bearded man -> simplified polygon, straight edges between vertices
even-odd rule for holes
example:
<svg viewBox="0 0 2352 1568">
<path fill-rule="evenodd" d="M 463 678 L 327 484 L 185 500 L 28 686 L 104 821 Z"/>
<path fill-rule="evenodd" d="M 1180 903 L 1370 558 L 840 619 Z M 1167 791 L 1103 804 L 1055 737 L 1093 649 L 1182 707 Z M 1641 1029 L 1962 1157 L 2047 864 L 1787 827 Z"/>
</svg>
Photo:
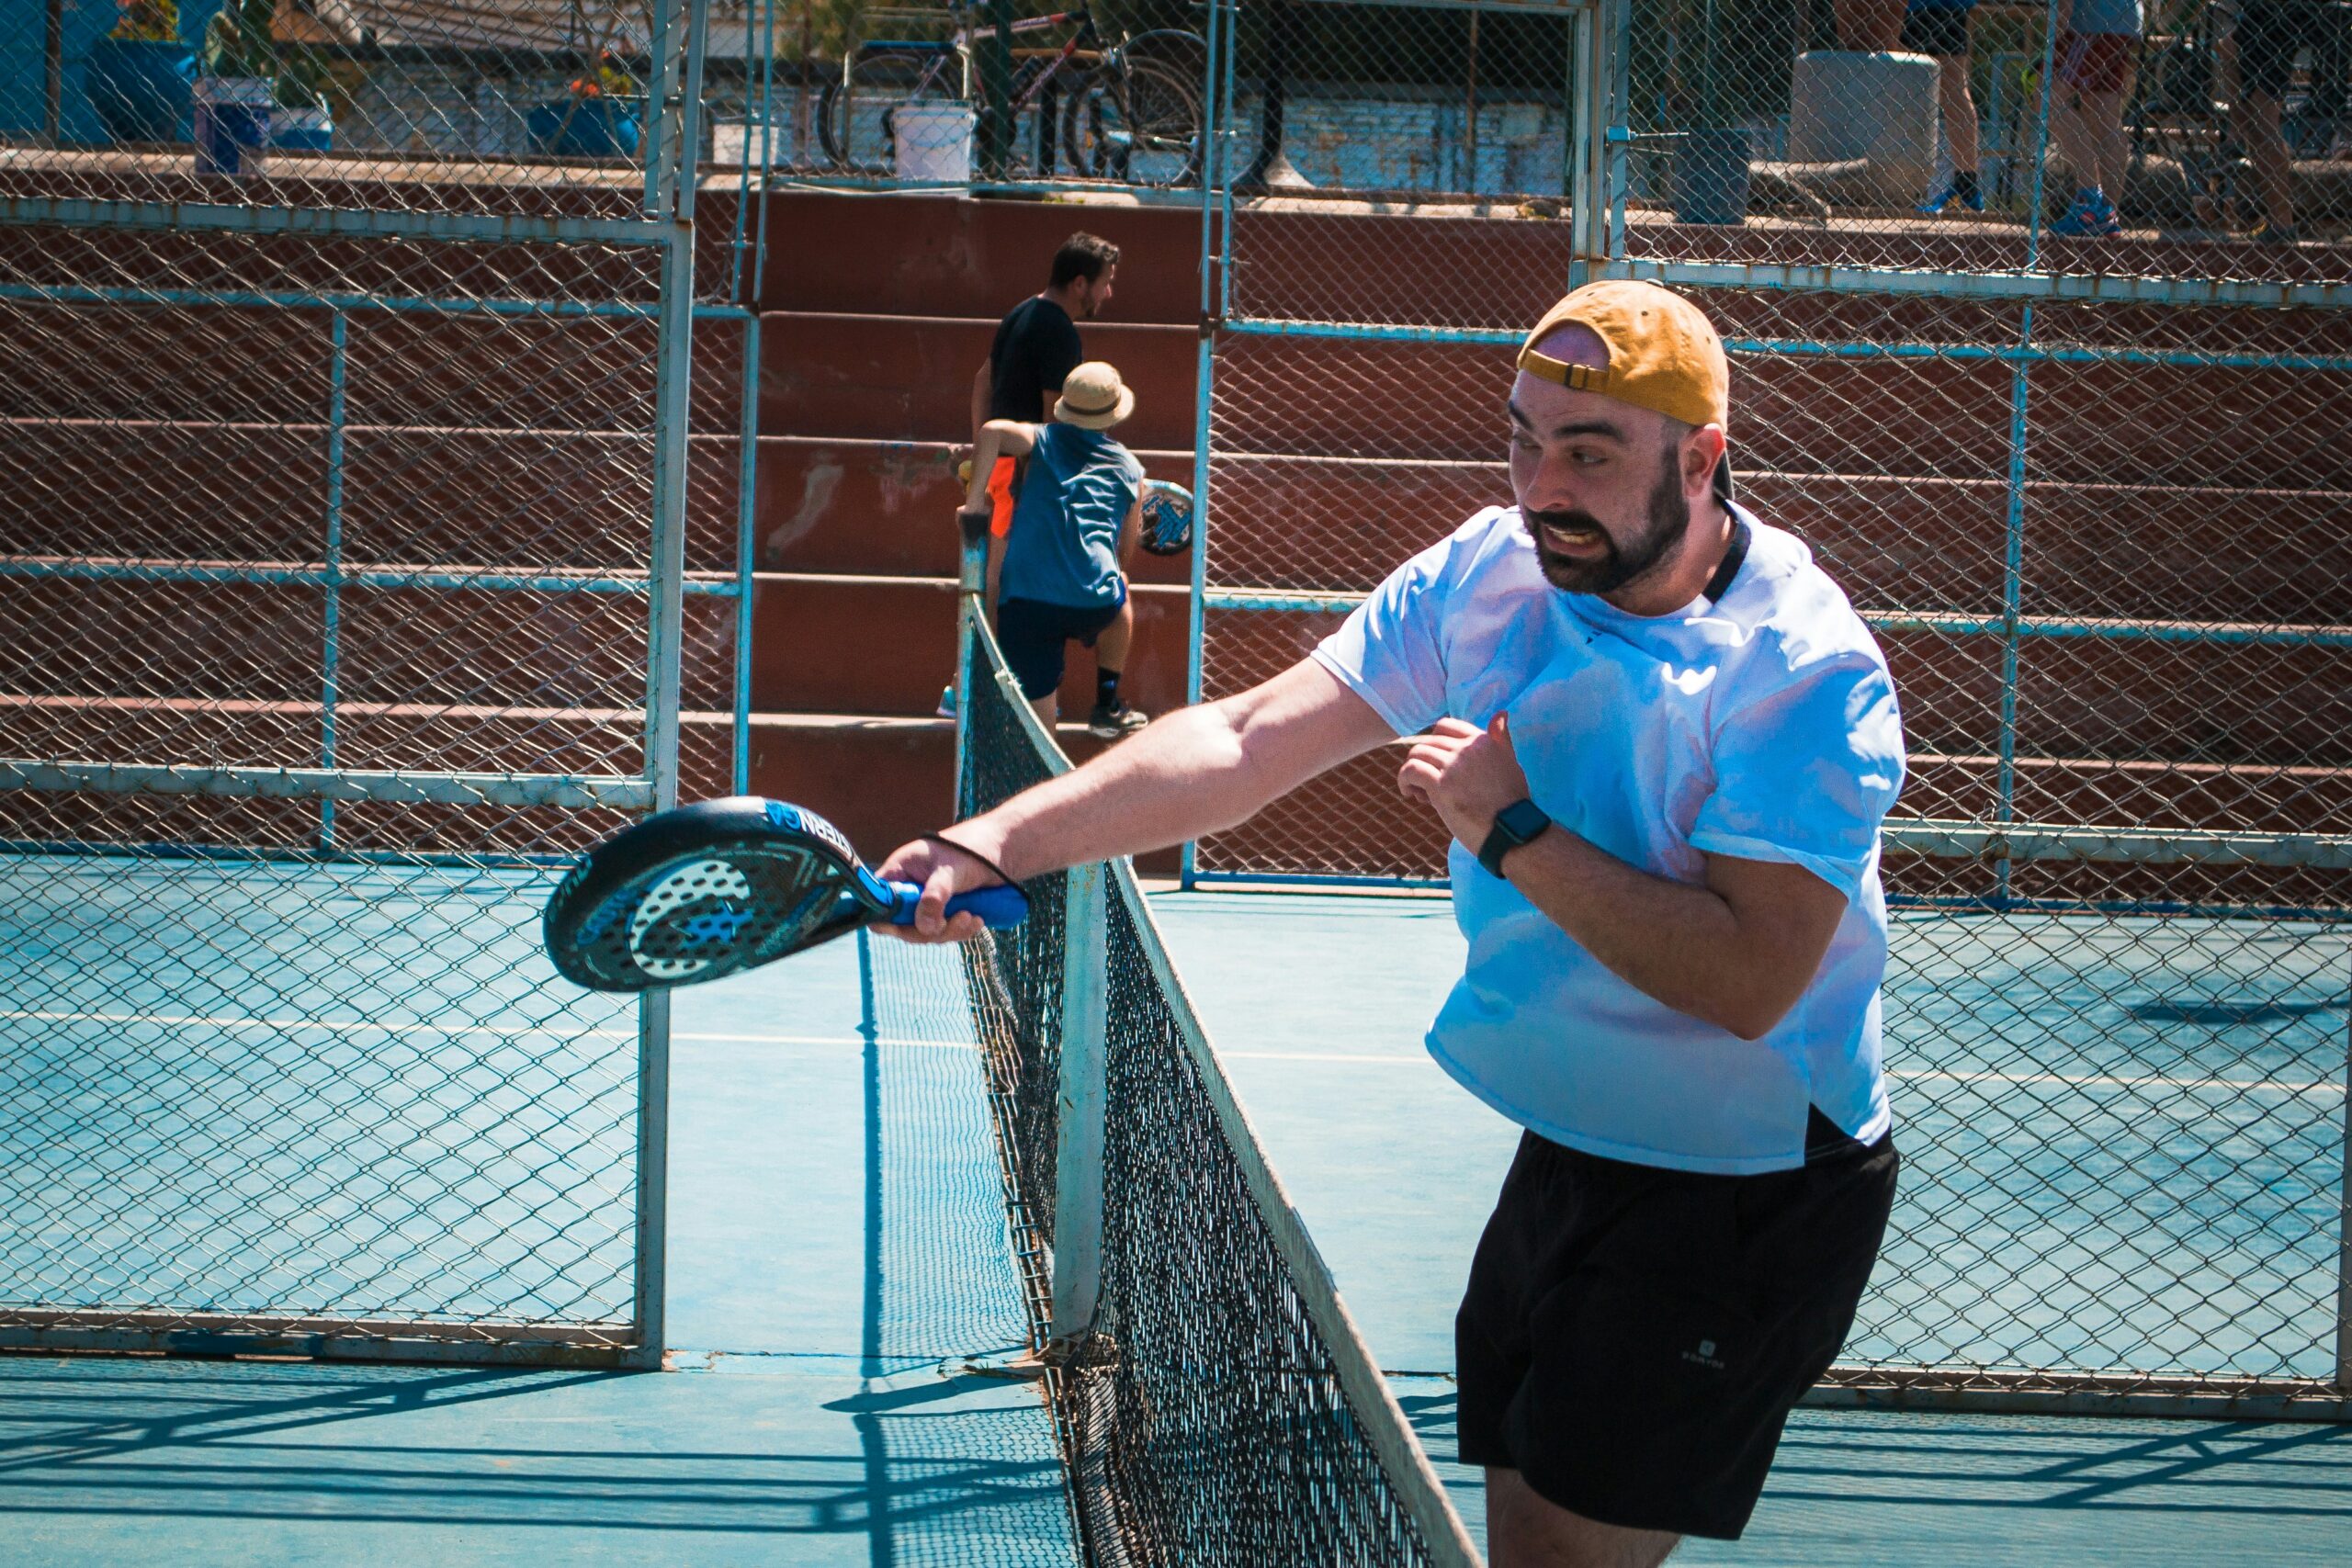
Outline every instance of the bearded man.
<svg viewBox="0 0 2352 1568">
<path fill-rule="evenodd" d="M 1498 1568 L 1657 1564 L 1685 1534 L 1737 1538 L 1758 1499 L 1787 1414 L 1839 1350 L 1882 1243 L 1897 1171 L 1881 1062 L 1880 987 L 1887 943 L 1878 834 L 1905 771 L 1895 690 L 1872 635 L 1803 544 L 1734 501 L 1726 453 L 1727 367 L 1718 334 L 1694 305 L 1655 285 L 1611 280 L 1576 290 L 1548 311 L 1523 345 L 1506 414 L 1515 507 L 1487 509 L 1396 570 L 1310 657 L 1251 691 L 1164 716 L 1112 753 L 890 856 L 883 874 L 925 885 L 912 940 L 964 940 L 978 923 L 942 914 L 952 894 L 1227 829 L 1312 775 L 1399 736 L 1417 736 L 1397 784 L 1451 830 L 1450 875 L 1468 964 L 1429 1032 L 1429 1048 L 1452 1077 L 1525 1130 L 1476 1255 L 1456 1324 L 1461 1457 L 1487 1469 L 1490 1557 Z"/>
</svg>

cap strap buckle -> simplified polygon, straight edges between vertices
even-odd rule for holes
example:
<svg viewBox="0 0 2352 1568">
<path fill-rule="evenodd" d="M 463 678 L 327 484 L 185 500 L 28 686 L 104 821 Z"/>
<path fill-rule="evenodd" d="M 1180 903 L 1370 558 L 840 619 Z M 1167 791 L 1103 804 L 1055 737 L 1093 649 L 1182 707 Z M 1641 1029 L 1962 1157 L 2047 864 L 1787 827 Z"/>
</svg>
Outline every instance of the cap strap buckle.
<svg viewBox="0 0 2352 1568">
<path fill-rule="evenodd" d="M 1519 369 L 1573 389 L 1606 393 L 1611 378 L 1611 372 L 1605 368 L 1565 362 L 1544 355 L 1531 346 L 1522 348 L 1516 362 Z"/>
</svg>

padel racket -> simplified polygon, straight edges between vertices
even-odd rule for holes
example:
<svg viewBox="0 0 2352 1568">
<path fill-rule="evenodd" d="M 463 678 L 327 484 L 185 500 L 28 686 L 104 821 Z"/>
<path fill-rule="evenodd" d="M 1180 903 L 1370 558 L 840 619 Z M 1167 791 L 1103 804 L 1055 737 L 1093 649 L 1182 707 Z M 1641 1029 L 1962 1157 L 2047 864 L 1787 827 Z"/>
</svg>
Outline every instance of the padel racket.
<svg viewBox="0 0 2352 1568">
<path fill-rule="evenodd" d="M 1188 489 L 1167 480 L 1147 479 L 1143 488 L 1141 546 L 1149 554 L 1172 557 L 1191 548 L 1193 532 L 1194 500 Z"/>
<path fill-rule="evenodd" d="M 885 883 L 865 867 L 842 833 L 812 811 L 748 795 L 708 801 L 658 813 L 599 843 L 558 886 L 543 914 L 543 942 L 560 974 L 591 990 L 626 992 L 707 982 L 741 972 L 873 923 L 911 924 L 922 889 L 911 883 Z M 992 928 L 1017 925 L 1027 916 L 1027 900 L 1017 886 L 1000 886 L 960 896 L 949 901 L 949 913 L 973 912 Z"/>
</svg>

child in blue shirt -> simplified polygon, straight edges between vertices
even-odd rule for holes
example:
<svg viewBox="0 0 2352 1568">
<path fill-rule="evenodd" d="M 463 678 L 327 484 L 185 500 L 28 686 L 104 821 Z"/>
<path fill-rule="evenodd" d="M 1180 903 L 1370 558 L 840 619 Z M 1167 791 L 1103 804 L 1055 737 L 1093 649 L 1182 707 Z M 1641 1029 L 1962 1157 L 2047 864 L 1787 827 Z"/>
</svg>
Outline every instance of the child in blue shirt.
<svg viewBox="0 0 2352 1568">
<path fill-rule="evenodd" d="M 1140 536 L 1143 471 L 1138 459 L 1108 432 L 1133 413 L 1135 396 L 1112 365 L 1091 361 L 1069 372 L 1048 424 L 994 419 L 983 425 L 963 513 L 982 513 L 989 506 L 985 479 L 998 456 L 1031 458 L 1013 509 L 1002 565 L 995 630 L 1006 661 L 1042 721 L 1054 724 L 1068 642 L 1080 641 L 1096 649 L 1097 692 L 1087 727 L 1097 737 L 1117 739 L 1144 728 L 1148 717 L 1120 697 L 1119 682 L 1134 626 L 1124 565 Z"/>
</svg>

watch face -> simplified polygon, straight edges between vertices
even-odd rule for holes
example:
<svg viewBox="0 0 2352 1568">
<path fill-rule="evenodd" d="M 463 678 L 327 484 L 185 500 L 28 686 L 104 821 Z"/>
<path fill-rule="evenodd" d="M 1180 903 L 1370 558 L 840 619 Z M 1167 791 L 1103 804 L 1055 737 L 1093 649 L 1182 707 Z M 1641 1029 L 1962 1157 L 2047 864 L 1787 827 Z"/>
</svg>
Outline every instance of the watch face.
<svg viewBox="0 0 2352 1568">
<path fill-rule="evenodd" d="M 1506 808 L 1497 818 L 1498 825 L 1504 828 L 1515 838 L 1523 842 L 1540 835 L 1551 822 L 1551 818 L 1531 800 L 1521 800 Z"/>
</svg>

